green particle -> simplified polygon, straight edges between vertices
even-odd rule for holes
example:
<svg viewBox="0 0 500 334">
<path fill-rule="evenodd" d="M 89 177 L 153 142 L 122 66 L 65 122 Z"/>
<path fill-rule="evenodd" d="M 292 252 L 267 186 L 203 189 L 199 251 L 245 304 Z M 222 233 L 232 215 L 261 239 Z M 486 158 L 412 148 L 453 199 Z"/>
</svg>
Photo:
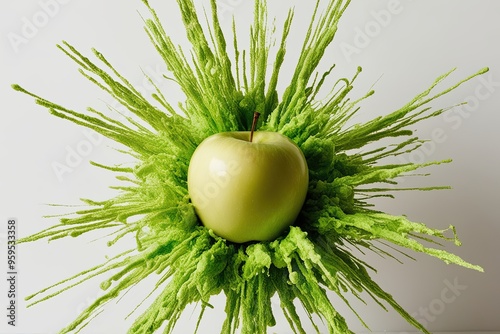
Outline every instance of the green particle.
<svg viewBox="0 0 500 334">
<path fill-rule="evenodd" d="M 326 291 L 331 290 L 346 302 L 349 295 L 359 297 L 363 290 L 383 307 L 390 306 L 417 329 L 429 333 L 369 276 L 370 267 L 348 251 L 351 245 L 372 250 L 386 256 L 392 249 L 382 250 L 373 241 L 382 241 L 434 256 L 445 262 L 483 271 L 479 268 L 444 250 L 424 246 L 419 240 L 450 241 L 460 245 L 453 226 L 447 232 L 373 210 L 368 200 L 382 196 L 393 197 L 392 191 L 397 190 L 397 178 L 424 167 L 449 161 L 414 164 L 383 164 L 384 158 L 412 152 L 423 142 L 409 128 L 420 121 L 440 115 L 445 109 L 433 110 L 429 103 L 476 76 L 485 73 L 484 69 L 448 88 L 437 88 L 452 71 L 438 78 L 430 87 L 398 110 L 363 124 L 347 127 L 347 123 L 359 109 L 359 103 L 374 93 L 370 92 L 357 101 L 348 98 L 361 68 L 352 77 L 332 81 L 334 67 L 325 73 L 317 73 L 317 67 L 334 38 L 338 22 L 350 1 L 330 0 L 324 12 L 315 11 L 290 83 L 281 94 L 277 89 L 294 13 L 291 9 L 284 21 L 282 35 L 273 37 L 268 26 L 266 0 L 255 0 L 255 19 L 250 32 L 250 46 L 242 51 L 235 33 L 238 22 L 234 22 L 233 36 L 223 31 L 218 21 L 216 0 L 211 0 L 211 9 L 198 13 L 192 0 L 178 0 L 187 35 L 192 45 L 190 52 L 181 52 L 168 36 L 161 20 L 147 1 L 143 0 L 150 14 L 145 21 L 147 34 L 187 98 L 179 107 L 168 103 L 168 93 L 159 90 L 150 97 L 142 96 L 110 63 L 102 54 L 93 49 L 93 61 L 66 42 L 58 47 L 79 65 L 82 75 L 108 93 L 135 115 L 123 123 L 104 113 L 91 108 L 85 113 L 74 111 L 40 97 L 17 85 L 12 87 L 31 96 L 54 115 L 94 130 L 126 146 L 137 162 L 134 168 L 94 164 L 117 174 L 124 183 L 118 196 L 103 202 L 84 200 L 89 207 L 61 220 L 59 224 L 27 238 L 23 242 L 79 236 L 100 229 L 112 231 L 107 244 L 111 247 L 125 235 L 135 235 L 136 247 L 97 266 L 28 297 L 32 305 L 53 297 L 96 276 L 104 277 L 101 286 L 105 293 L 60 333 L 75 333 L 83 329 L 102 309 L 107 302 L 118 298 L 135 285 L 151 275 L 158 275 L 158 296 L 142 314 L 131 313 L 137 318 L 129 333 L 153 333 L 166 324 L 165 333 L 171 333 L 185 308 L 193 302 L 201 306 L 200 320 L 212 296 L 222 293 L 226 296 L 226 320 L 221 326 L 221 333 L 263 333 L 276 324 L 271 306 L 271 297 L 278 295 L 284 315 L 294 333 L 306 333 L 303 321 L 310 321 L 318 331 L 313 315 L 319 315 L 330 333 L 351 333 L 343 317 L 327 297 Z M 249 245 L 240 245 L 227 242 L 201 226 L 189 201 L 186 186 L 187 167 L 192 153 L 203 139 L 217 132 L 248 130 L 256 110 L 263 115 L 259 129 L 279 132 L 291 138 L 304 151 L 310 170 L 310 186 L 307 199 L 296 225 L 277 240 Z M 364 151 L 364 146 L 392 137 L 395 145 Z M 326 100 L 316 101 L 318 92 L 328 86 L 335 87 Z M 295 302 L 300 303 L 311 318 L 304 320 L 299 317 Z M 208 17 L 211 30 L 205 31 L 201 24 Z M 443 187 L 406 189 L 407 190 L 430 190 Z M 276 37 L 275 47 L 270 41 Z M 381 184 L 395 185 L 383 188 Z"/>
</svg>

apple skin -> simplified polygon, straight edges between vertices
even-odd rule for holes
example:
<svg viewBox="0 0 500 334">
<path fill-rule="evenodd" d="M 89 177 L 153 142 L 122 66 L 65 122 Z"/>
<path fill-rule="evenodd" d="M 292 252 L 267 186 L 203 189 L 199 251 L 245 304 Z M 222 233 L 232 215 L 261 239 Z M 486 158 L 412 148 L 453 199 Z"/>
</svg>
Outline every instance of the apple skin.
<svg viewBox="0 0 500 334">
<path fill-rule="evenodd" d="M 302 207 L 306 197 L 309 179 L 307 163 L 301 150 L 288 138 L 276 132 L 256 131 L 253 135 L 253 141 L 250 143 L 250 132 L 223 132 L 208 137 L 197 147 L 190 161 L 188 172 L 188 191 L 197 214 L 203 224 L 217 235 L 235 243 L 243 243 L 251 241 L 270 241 L 276 239 L 288 227 L 294 223 Z"/>
</svg>

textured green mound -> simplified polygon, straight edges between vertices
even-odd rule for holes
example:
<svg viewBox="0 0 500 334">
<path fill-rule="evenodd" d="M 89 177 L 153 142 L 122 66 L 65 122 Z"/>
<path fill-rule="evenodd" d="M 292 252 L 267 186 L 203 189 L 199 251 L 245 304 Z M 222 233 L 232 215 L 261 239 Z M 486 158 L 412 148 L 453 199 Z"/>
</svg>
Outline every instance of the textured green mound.
<svg viewBox="0 0 500 334">
<path fill-rule="evenodd" d="M 294 14 L 290 9 L 276 46 L 272 42 L 272 28 L 268 27 L 268 14 L 265 0 L 255 0 L 255 19 L 250 31 L 250 44 L 245 52 L 240 49 L 234 21 L 233 38 L 229 46 L 218 19 L 216 0 L 211 0 L 211 8 L 201 16 L 209 22 L 210 31 L 202 27 L 193 0 L 177 0 L 192 47 L 187 53 L 173 43 L 153 8 L 144 0 L 151 16 L 146 21 L 146 32 L 187 98 L 178 106 L 171 105 L 167 93 L 158 90 L 150 97 L 143 96 L 95 49 L 93 62 L 66 42 L 58 47 L 79 65 L 83 75 L 108 93 L 134 114 L 123 123 L 93 108 L 80 113 L 46 100 L 16 85 L 15 89 L 31 96 L 54 115 L 84 126 L 127 146 L 137 165 L 132 168 L 94 164 L 115 173 L 123 183 L 119 196 L 103 202 L 84 200 L 88 208 L 61 220 L 59 224 L 27 238 L 22 242 L 80 236 L 94 230 L 107 229 L 111 231 L 108 243 L 110 247 L 127 234 L 136 236 L 136 247 L 106 262 L 28 297 L 32 304 L 37 304 L 93 277 L 108 274 L 100 286 L 106 292 L 61 333 L 78 332 L 101 311 L 106 302 L 119 297 L 130 288 L 150 275 L 160 275 L 157 287 L 159 294 L 142 315 L 138 315 L 129 333 L 153 333 L 165 325 L 164 333 L 171 333 L 184 309 L 193 302 L 201 305 L 200 320 L 212 296 L 222 293 L 226 296 L 226 320 L 221 326 L 221 333 L 265 333 L 275 322 L 270 299 L 277 294 L 286 317 L 294 333 L 305 333 L 295 305 L 300 301 L 314 325 L 313 314 L 322 318 L 330 333 L 351 333 L 345 321 L 328 298 L 326 291 L 333 291 L 346 302 L 349 294 L 360 298 L 364 291 L 382 307 L 391 306 L 420 331 L 429 333 L 370 278 L 369 271 L 374 269 L 349 252 L 351 248 L 367 248 L 387 257 L 392 248 L 381 249 L 381 244 L 392 244 L 436 257 L 446 262 L 478 270 L 483 270 L 442 249 L 425 247 L 420 240 L 459 242 L 451 225 L 449 232 L 430 228 L 401 216 L 393 216 L 375 210 L 369 203 L 371 198 L 382 196 L 393 197 L 391 191 L 396 190 L 398 177 L 432 164 L 383 164 L 384 158 L 412 152 L 423 143 L 409 128 L 417 122 L 440 115 L 445 109 L 433 110 L 428 103 L 487 70 L 482 70 L 451 87 L 439 89 L 439 85 L 451 72 L 436 79 L 432 85 L 400 109 L 362 124 L 347 126 L 353 115 L 359 111 L 359 102 L 372 95 L 371 91 L 359 100 L 350 100 L 349 95 L 361 69 L 350 78 L 332 79 L 333 67 L 325 73 L 317 73 L 318 64 L 334 38 L 339 20 L 349 1 L 331 0 L 320 14 L 318 2 L 289 86 L 282 93 L 276 90 Z M 310 169 L 310 184 L 306 202 L 296 224 L 275 241 L 247 244 L 234 244 L 216 236 L 200 224 L 188 197 L 186 177 L 191 154 L 203 139 L 218 132 L 249 130 L 255 110 L 262 114 L 258 129 L 279 132 L 291 138 L 303 151 Z M 328 86 L 330 93 L 325 99 L 318 100 L 319 91 Z M 381 139 L 393 139 L 391 146 L 382 145 Z"/>
</svg>

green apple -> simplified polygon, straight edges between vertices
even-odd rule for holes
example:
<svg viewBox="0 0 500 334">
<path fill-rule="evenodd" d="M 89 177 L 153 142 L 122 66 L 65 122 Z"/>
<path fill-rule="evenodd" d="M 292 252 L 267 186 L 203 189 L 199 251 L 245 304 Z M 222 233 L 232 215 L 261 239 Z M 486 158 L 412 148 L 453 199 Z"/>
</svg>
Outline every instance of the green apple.
<svg viewBox="0 0 500 334">
<path fill-rule="evenodd" d="M 275 239 L 294 223 L 304 203 L 308 187 L 308 168 L 304 155 L 295 143 L 285 136 L 275 132 L 257 131 L 259 132 L 229 132 L 219 133 L 207 138 L 197 147 L 190 161 L 188 173 L 188 191 L 197 214 L 203 224 L 217 235 L 233 242 L 240 243 L 251 241 L 269 241 Z"/>
</svg>

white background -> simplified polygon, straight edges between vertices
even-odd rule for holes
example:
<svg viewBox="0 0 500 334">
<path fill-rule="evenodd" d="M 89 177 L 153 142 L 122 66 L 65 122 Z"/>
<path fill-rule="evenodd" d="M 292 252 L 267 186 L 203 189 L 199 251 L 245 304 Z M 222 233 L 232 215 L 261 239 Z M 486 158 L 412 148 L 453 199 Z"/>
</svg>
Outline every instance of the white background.
<svg viewBox="0 0 500 334">
<path fill-rule="evenodd" d="M 498 175 L 500 133 L 500 2 L 493 0 L 405 0 L 395 1 L 355 0 L 347 11 L 334 44 L 327 52 L 325 68 L 331 63 L 337 63 L 336 76 L 352 75 L 359 64 L 365 69 L 356 86 L 356 94 L 361 95 L 375 83 L 376 95 L 364 103 L 359 122 L 394 110 L 428 87 L 437 76 L 457 66 L 456 72 L 442 87 L 446 87 L 486 66 L 491 68 L 482 81 L 475 79 L 433 104 L 436 108 L 466 101 L 473 103 L 467 108 L 452 109 L 446 117 L 439 117 L 418 125 L 417 133 L 425 139 L 440 134 L 427 147 L 407 159 L 428 161 L 453 158 L 453 164 L 428 169 L 432 176 L 404 181 L 409 185 L 452 185 L 453 191 L 399 193 L 397 199 L 377 202 L 378 208 L 396 214 L 406 214 L 412 219 L 441 229 L 454 224 L 464 245 L 460 249 L 449 243 L 446 249 L 484 267 L 485 274 L 446 264 L 426 256 L 415 255 L 417 262 L 405 259 L 405 265 L 368 254 L 365 260 L 379 270 L 374 278 L 432 331 L 485 331 L 500 330 L 500 270 L 498 261 L 500 229 L 498 216 L 500 179 Z M 50 115 L 30 98 L 10 89 L 11 83 L 18 83 L 44 97 L 80 111 L 90 105 L 104 110 L 104 103 L 112 101 L 78 74 L 76 66 L 54 46 L 62 40 L 70 42 L 87 55 L 91 47 L 96 47 L 133 83 L 147 90 L 141 70 L 163 73 L 164 68 L 142 29 L 143 23 L 138 12 L 147 14 L 140 1 L 62 0 L 50 8 L 42 5 L 53 1 L 3 0 L 0 4 L 0 95 L 1 107 L 0 130 L 0 208 L 2 255 L 0 262 L 5 262 L 5 227 L 8 217 L 18 218 L 20 235 L 26 236 L 57 223 L 57 218 L 41 218 L 48 214 L 65 213 L 75 208 L 49 208 L 48 203 L 79 204 L 79 197 L 106 199 L 114 194 L 107 185 L 117 184 L 111 174 L 89 165 L 88 160 L 113 163 L 125 158 L 113 150 L 120 147 L 109 141 L 96 137 L 87 154 L 66 173 L 58 178 L 53 168 L 54 163 L 66 164 L 69 152 L 83 147 L 88 140 L 81 128 Z M 18 292 L 23 297 L 59 280 L 103 261 L 109 251 L 102 240 L 93 242 L 99 235 L 94 234 L 84 238 L 59 241 L 48 244 L 44 241 L 19 246 L 19 273 Z M 78 312 L 100 295 L 97 279 L 39 305 L 25 310 L 25 302 L 19 299 L 18 328 L 7 327 L 5 317 L 0 312 L 0 333 L 54 333 L 66 325 Z M 133 319 L 122 320 L 154 283 L 154 277 L 102 314 L 82 333 L 124 333 Z M 405 332 L 413 329 L 393 311 L 386 312 L 370 301 L 367 306 L 354 302 L 355 307 L 373 331 Z M 313 2 L 270 1 L 273 13 L 283 16 L 290 3 L 297 6 L 293 36 L 288 45 L 292 59 L 286 65 L 290 72 L 293 68 L 293 49 L 297 53 Z M 229 26 L 232 13 L 242 28 L 251 18 L 251 0 L 218 0 L 225 9 L 223 24 Z M 182 32 L 174 1 L 152 1 L 160 9 L 170 33 L 182 43 Z M 202 333 L 217 333 L 223 317 L 223 298 L 215 298 L 215 311 L 210 311 L 202 324 Z M 175 333 L 191 332 L 197 315 L 188 311 Z M 357 334 L 365 330 L 343 304 L 335 301 Z M 278 315 L 278 324 L 270 333 L 290 333 L 285 320 Z M 0 286 L 0 305 L 6 304 L 6 282 L 2 280 Z M 26 39 L 20 44 L 12 43 L 13 36 Z M 38 28 L 31 31 L 25 26 L 37 22 Z M 168 88 L 166 81 L 159 80 L 158 85 Z M 118 245 L 124 249 L 131 246 L 131 242 Z M 449 284 L 459 288 L 451 290 Z"/>
</svg>

